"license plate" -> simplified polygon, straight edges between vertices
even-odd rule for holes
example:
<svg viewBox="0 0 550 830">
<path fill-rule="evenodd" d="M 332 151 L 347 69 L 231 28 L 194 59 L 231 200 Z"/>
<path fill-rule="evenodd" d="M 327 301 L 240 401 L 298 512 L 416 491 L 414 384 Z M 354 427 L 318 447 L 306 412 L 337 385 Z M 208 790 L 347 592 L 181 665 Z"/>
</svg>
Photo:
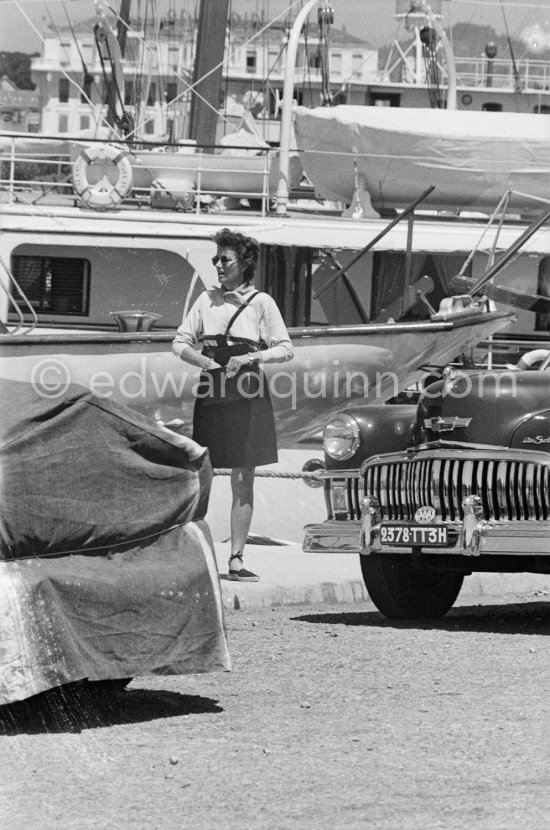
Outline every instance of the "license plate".
<svg viewBox="0 0 550 830">
<path fill-rule="evenodd" d="M 439 526 L 421 525 L 397 525 L 385 524 L 380 527 L 380 541 L 382 545 L 428 546 L 444 546 L 448 544 L 448 528 L 444 525 Z"/>
</svg>

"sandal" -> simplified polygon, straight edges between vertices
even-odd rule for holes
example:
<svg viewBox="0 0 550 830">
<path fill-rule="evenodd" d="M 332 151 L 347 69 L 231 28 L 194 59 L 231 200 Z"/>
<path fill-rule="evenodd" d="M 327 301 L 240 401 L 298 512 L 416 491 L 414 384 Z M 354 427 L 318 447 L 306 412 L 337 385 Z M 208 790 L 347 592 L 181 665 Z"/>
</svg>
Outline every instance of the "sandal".
<svg viewBox="0 0 550 830">
<path fill-rule="evenodd" d="M 248 582 L 259 582 L 259 576 L 244 568 L 244 567 L 238 570 L 231 569 L 231 564 L 234 559 L 239 559 L 242 564 L 243 558 L 241 553 L 232 554 L 229 559 L 228 579 L 233 581 Z"/>
</svg>

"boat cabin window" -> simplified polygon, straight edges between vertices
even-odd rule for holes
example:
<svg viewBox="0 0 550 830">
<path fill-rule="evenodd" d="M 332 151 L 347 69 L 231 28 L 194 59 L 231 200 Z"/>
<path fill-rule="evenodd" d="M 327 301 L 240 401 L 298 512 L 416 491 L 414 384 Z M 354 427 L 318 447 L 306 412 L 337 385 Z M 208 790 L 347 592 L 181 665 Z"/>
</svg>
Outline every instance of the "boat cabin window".
<svg viewBox="0 0 550 830">
<path fill-rule="evenodd" d="M 550 297 L 550 257 L 544 257 L 540 260 L 538 272 L 537 294 L 546 297 Z M 535 319 L 535 331 L 541 331 L 550 332 L 550 315 L 542 313 L 537 313 Z"/>
<path fill-rule="evenodd" d="M 499 103 L 493 102 L 485 102 L 482 106 L 482 111 L 491 112 L 503 112 L 503 105 Z"/>
<path fill-rule="evenodd" d="M 36 311 L 47 314 L 88 315 L 90 264 L 88 260 L 56 257 L 26 256 L 14 255 L 12 259 L 12 270 L 15 278 L 31 305 Z M 16 291 L 14 296 L 19 299 Z"/>
</svg>

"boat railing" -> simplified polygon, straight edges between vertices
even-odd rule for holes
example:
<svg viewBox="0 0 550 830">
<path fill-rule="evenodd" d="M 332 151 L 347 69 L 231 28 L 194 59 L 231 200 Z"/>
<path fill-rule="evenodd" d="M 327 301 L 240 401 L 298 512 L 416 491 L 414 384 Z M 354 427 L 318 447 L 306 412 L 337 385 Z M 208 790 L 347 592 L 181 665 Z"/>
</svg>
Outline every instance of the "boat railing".
<svg viewBox="0 0 550 830">
<path fill-rule="evenodd" d="M 514 335 L 502 336 L 494 335 L 479 343 L 475 349 L 475 360 L 477 368 L 484 368 L 490 371 L 494 369 L 504 368 L 516 365 L 525 354 L 536 349 L 550 349 L 550 337 L 542 335 L 518 336 Z"/>
<path fill-rule="evenodd" d="M 550 91 L 550 64 L 546 61 L 536 60 L 528 58 L 518 60 L 514 63 L 509 59 L 500 58 L 488 59 L 485 55 L 478 58 L 455 58 L 455 65 L 457 76 L 457 84 L 459 88 L 466 88 L 470 87 L 487 89 L 494 88 L 518 91 L 518 86 L 520 90 L 532 92 L 541 91 Z"/>
<path fill-rule="evenodd" d="M 2 324 L 0 330 L 0 334 L 8 334 L 12 335 L 29 334 L 37 325 L 38 321 L 36 312 L 22 288 L 15 278 L 8 265 L 0 255 L 0 290 L 5 294 L 11 307 L 12 312 L 16 314 L 19 322 L 16 326 L 9 329 Z M 22 306 L 26 306 L 31 316 L 30 321 L 25 320 L 24 316 L 25 312 Z M 17 292 L 16 296 L 13 289 Z"/>
<path fill-rule="evenodd" d="M 469 57 L 455 57 L 454 64 L 458 89 L 466 90 L 472 88 L 489 90 L 493 88 L 503 90 L 531 92 L 550 92 L 550 63 L 547 61 L 529 58 L 518 59 L 514 62 L 507 58 L 499 58 L 489 59 L 484 55 L 475 58 Z M 376 83 L 403 83 L 409 86 L 426 83 L 425 69 L 415 70 L 415 62 L 408 52 L 398 48 L 396 57 L 393 63 L 389 63 L 377 73 Z M 448 72 L 444 61 L 438 61 L 438 70 L 442 78 L 447 78 Z"/>
<path fill-rule="evenodd" d="M 64 137 L 0 133 L 0 201 L 11 203 L 24 202 L 37 205 L 58 202 L 82 204 L 73 184 L 73 171 L 76 161 L 83 150 L 98 143 L 115 145 L 129 161 L 132 169 L 131 188 L 126 196 L 120 200 L 122 205 L 150 206 L 154 208 L 177 209 L 188 212 L 217 211 L 221 199 L 248 202 L 248 206 L 267 214 L 276 189 L 278 168 L 277 152 L 271 148 L 218 146 L 183 151 L 179 145 L 163 145 L 141 142 L 127 143 L 98 141 L 77 137 L 71 140 Z"/>
</svg>

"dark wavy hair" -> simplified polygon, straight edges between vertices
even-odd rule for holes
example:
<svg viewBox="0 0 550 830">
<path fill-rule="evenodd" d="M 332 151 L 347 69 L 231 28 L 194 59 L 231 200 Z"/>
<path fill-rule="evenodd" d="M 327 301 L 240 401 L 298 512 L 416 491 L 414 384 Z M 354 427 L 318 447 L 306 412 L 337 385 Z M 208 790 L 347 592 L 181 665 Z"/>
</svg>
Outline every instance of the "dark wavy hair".
<svg viewBox="0 0 550 830">
<path fill-rule="evenodd" d="M 253 280 L 257 266 L 259 257 L 259 243 L 253 238 L 227 228 L 223 228 L 211 237 L 215 244 L 221 247 L 229 248 L 235 251 L 239 260 L 245 264 L 243 276 L 244 280 L 247 284 Z"/>
</svg>

